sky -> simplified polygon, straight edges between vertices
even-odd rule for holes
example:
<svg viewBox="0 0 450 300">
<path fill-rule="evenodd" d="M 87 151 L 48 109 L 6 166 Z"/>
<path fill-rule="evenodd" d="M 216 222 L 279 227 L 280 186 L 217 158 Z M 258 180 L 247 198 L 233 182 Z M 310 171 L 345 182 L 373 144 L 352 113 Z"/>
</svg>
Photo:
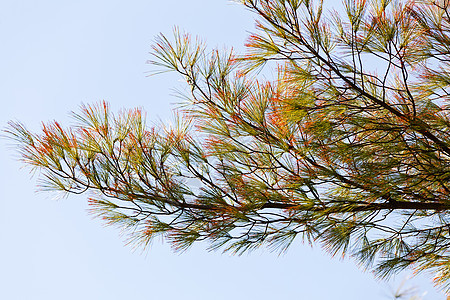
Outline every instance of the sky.
<svg viewBox="0 0 450 300">
<path fill-rule="evenodd" d="M 371 273 L 361 271 L 351 259 L 331 258 L 317 246 L 303 245 L 298 239 L 284 256 L 263 249 L 239 256 L 206 251 L 207 244 L 199 244 L 182 254 L 174 253 L 164 241 L 156 241 L 145 251 L 127 246 L 126 239 L 117 228 L 107 227 L 87 213 L 86 195 L 57 199 L 53 193 L 37 192 L 37 177 L 20 163 L 10 141 L 0 137 L 0 299 L 16 300 L 97 299 L 182 299 L 187 300 L 218 299 L 347 299 L 392 299 L 392 293 L 410 273 L 404 271 L 389 282 L 376 281 Z M 145 62 L 152 58 L 149 53 L 157 35 L 161 32 L 170 36 L 174 26 L 202 38 L 212 47 L 232 47 L 242 53 L 246 38 L 254 29 L 254 16 L 242 6 L 225 0 L 118 1 L 114 0 L 0 0 L 0 127 L 4 129 L 9 120 L 21 121 L 31 130 L 38 131 L 43 122 L 57 120 L 66 125 L 71 125 L 70 112 L 77 111 L 82 103 L 89 104 L 107 100 L 114 111 L 124 108 L 142 107 L 146 111 L 149 125 L 171 121 L 171 111 L 180 100 L 174 96 L 173 88 L 182 87 L 180 80 L 174 73 L 148 77 L 155 69 Z M 433 286 L 429 277 L 420 275 L 407 281 L 405 287 L 416 286 L 426 300 L 446 299 Z"/>
</svg>

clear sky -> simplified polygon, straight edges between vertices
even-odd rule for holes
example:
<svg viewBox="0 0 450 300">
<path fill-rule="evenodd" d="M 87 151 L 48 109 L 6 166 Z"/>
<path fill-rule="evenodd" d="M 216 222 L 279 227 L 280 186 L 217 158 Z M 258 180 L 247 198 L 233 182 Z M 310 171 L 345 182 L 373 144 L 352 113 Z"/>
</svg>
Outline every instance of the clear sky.
<svg viewBox="0 0 450 300">
<path fill-rule="evenodd" d="M 116 228 L 104 227 L 100 220 L 92 219 L 87 213 L 86 195 L 57 200 L 52 193 L 36 193 L 36 179 L 16 159 L 11 143 L 0 138 L 0 299 L 10 300 L 133 299 L 182 299 L 187 300 L 218 299 L 306 299 L 310 300 L 347 299 L 392 299 L 389 295 L 409 273 L 402 273 L 389 283 L 375 281 L 371 274 L 362 272 L 351 260 L 330 259 L 318 246 L 312 248 L 297 241 L 284 256 L 262 249 L 241 257 L 207 251 L 201 243 L 181 255 L 173 252 L 167 244 L 156 242 L 144 253 L 126 246 L 125 239 Z M 104 99 L 111 103 L 112 109 L 143 107 L 150 123 L 170 120 L 171 108 L 178 100 L 170 89 L 182 86 L 177 76 L 168 74 L 146 77 L 152 67 L 146 64 L 154 37 L 160 32 L 170 35 L 174 25 L 201 37 L 212 47 L 232 46 L 240 52 L 248 32 L 254 30 L 252 15 L 241 6 L 225 0 L 141 0 L 120 1 L 116 0 L 0 0 L 0 127 L 5 127 L 8 120 L 20 120 L 34 130 L 39 130 L 42 121 L 58 120 L 70 125 L 69 112 L 78 110 L 81 103 L 93 103 Z M 423 299 L 446 299 L 437 293 L 427 277 L 421 275 L 406 284 L 418 286 L 421 292 L 427 292 Z"/>
</svg>

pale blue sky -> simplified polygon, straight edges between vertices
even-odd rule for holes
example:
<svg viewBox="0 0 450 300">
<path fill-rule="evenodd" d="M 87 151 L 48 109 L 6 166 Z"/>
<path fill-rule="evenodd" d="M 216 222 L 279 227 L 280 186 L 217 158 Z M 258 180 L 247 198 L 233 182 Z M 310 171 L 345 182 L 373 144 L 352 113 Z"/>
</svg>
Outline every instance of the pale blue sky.
<svg viewBox="0 0 450 300">
<path fill-rule="evenodd" d="M 331 259 L 317 247 L 303 246 L 298 240 L 286 254 L 280 257 L 263 249 L 240 257 L 234 257 L 218 252 L 208 253 L 201 244 L 180 255 L 172 252 L 167 244 L 157 242 L 144 254 L 126 246 L 119 230 L 103 226 L 100 220 L 93 220 L 87 214 L 86 195 L 56 201 L 51 193 L 36 193 L 36 180 L 14 157 L 14 151 L 4 139 L 0 139 L 0 300 L 113 299 L 182 299 L 186 300 L 219 299 L 327 299 L 389 299 L 389 286 L 394 287 L 408 274 L 397 275 L 397 283 L 376 282 L 370 273 L 364 273 L 350 260 Z M 154 1 L 80 0 L 76 1 L 54 0 L 0 0 L 0 99 L 2 106 L 0 113 L 0 126 L 4 127 L 8 120 L 20 120 L 36 131 L 42 122 L 55 119 L 67 124 L 69 111 L 77 110 L 81 103 L 93 103 L 104 99 L 111 103 L 113 110 L 141 106 L 147 111 L 149 122 L 169 120 L 171 105 L 179 100 L 172 95 L 171 88 L 182 86 L 177 77 L 169 74 L 145 77 L 152 67 L 146 64 L 153 39 L 160 32 L 170 35 L 174 24 L 195 35 L 199 35 L 212 46 L 231 46 L 241 51 L 248 32 L 253 30 L 253 16 L 241 6 L 224 0 Z M 443 295 L 437 294 L 427 277 L 420 276 L 409 283 L 420 285 L 421 292 L 428 291 L 424 299 L 444 299 Z"/>
</svg>

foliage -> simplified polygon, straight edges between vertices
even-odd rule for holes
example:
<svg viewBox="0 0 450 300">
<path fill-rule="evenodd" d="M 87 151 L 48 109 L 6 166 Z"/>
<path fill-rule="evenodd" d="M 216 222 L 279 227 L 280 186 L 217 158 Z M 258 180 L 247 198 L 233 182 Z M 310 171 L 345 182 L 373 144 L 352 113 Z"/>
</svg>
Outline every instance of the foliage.
<svg viewBox="0 0 450 300">
<path fill-rule="evenodd" d="M 433 273 L 438 284 L 448 292 L 450 275 L 449 243 L 450 173 L 449 89 L 450 77 L 450 21 L 448 0 L 413 2 L 378 0 L 344 1 L 344 16 L 334 11 L 324 12 L 322 4 L 309 0 L 242 0 L 243 5 L 257 14 L 257 33 L 249 37 L 247 54 L 239 56 L 231 52 L 207 51 L 204 45 L 177 31 L 173 42 L 161 34 L 153 49 L 153 64 L 165 71 L 175 71 L 185 77 L 189 90 L 180 109 L 178 123 L 172 127 L 148 128 L 142 111 L 138 108 L 113 115 L 106 104 L 81 107 L 81 114 L 74 114 L 78 124 L 66 130 L 56 122 L 45 126 L 40 134 L 31 133 L 21 123 L 11 123 L 7 131 L 17 141 L 25 163 L 41 171 L 46 189 L 75 193 L 91 192 L 90 202 L 93 212 L 108 222 L 129 230 L 132 242 L 147 246 L 155 236 L 162 235 L 178 250 L 185 250 L 196 241 L 207 240 L 211 248 L 240 253 L 264 245 L 284 251 L 297 236 L 310 243 L 319 243 L 333 255 L 352 255 L 364 268 L 372 268 L 382 278 L 407 267 Z M 256 72 L 266 64 L 277 67 L 277 79 L 265 80 Z"/>
</svg>

